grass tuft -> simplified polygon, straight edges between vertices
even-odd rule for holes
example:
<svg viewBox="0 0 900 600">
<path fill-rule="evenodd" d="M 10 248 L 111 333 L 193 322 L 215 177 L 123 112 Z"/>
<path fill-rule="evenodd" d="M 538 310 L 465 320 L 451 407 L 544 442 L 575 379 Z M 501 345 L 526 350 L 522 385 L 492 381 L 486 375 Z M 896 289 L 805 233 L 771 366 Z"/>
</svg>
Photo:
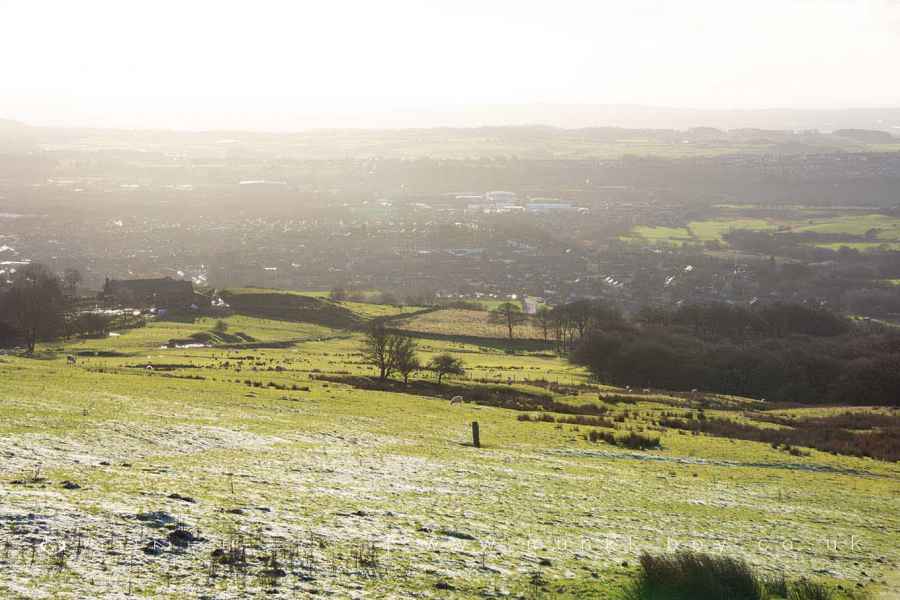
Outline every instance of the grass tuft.
<svg viewBox="0 0 900 600">
<path fill-rule="evenodd" d="M 750 567 L 742 560 L 729 557 L 721 557 L 691 552 L 679 552 L 675 554 L 658 556 L 643 554 L 640 559 L 641 570 L 638 579 L 626 592 L 623 600 L 765 600 L 766 593 L 761 581 Z"/>
</svg>

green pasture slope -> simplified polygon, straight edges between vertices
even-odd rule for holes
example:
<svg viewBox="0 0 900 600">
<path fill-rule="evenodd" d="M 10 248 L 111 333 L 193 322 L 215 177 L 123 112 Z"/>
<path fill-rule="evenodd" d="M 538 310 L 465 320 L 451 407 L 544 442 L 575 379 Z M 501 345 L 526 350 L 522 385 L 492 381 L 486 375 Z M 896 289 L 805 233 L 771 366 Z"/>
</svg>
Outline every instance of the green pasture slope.
<svg viewBox="0 0 900 600">
<path fill-rule="evenodd" d="M 429 598 L 614 598 L 635 571 L 638 554 L 686 547 L 744 558 L 764 574 L 813 578 L 886 596 L 898 592 L 893 574 L 900 559 L 900 468 L 897 464 L 810 451 L 798 457 L 759 443 L 685 434 L 654 427 L 662 412 L 689 413 L 684 395 L 630 393 L 632 403 L 604 404 L 623 427 L 659 435 L 662 449 L 641 452 L 584 439 L 591 426 L 519 421 L 520 412 L 410 393 L 363 391 L 323 378 L 373 373 L 361 360 L 358 331 L 241 315 L 226 318 L 227 332 L 243 332 L 264 347 L 167 348 L 167 341 L 212 332 L 216 321 L 158 322 L 109 338 L 44 345 L 35 358 L 0 356 L 0 597 L 290 598 L 307 596 Z M 629 393 L 589 383 L 586 373 L 544 350 L 509 354 L 495 345 L 464 340 L 421 338 L 422 359 L 447 350 L 461 356 L 471 376 L 449 381 L 468 388 L 493 380 L 525 393 L 548 393 L 563 404 L 603 403 L 598 396 Z M 708 415 L 727 414 L 740 419 L 755 403 L 741 398 L 718 398 Z M 470 446 L 470 422 L 479 421 L 483 448 Z M 347 307 L 359 320 L 370 308 Z M 564 384 L 549 393 L 542 381 Z"/>
</svg>

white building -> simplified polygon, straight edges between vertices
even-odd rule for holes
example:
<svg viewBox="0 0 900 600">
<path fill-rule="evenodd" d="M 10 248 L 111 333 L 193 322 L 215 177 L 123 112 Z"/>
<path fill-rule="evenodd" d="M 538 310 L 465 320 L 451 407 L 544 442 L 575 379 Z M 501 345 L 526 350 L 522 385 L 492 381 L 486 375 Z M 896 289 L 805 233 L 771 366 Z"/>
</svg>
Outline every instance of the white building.
<svg viewBox="0 0 900 600">
<path fill-rule="evenodd" d="M 577 210 L 577 207 L 573 206 L 570 202 L 564 202 L 554 198 L 534 198 L 525 207 L 527 212 L 532 213 L 544 213 L 562 211 L 570 211 Z"/>
<path fill-rule="evenodd" d="M 522 310 L 525 314 L 532 315 L 538 314 L 537 313 L 539 303 L 537 298 L 527 296 L 523 296 L 521 301 L 522 305 Z"/>
<path fill-rule="evenodd" d="M 518 201 L 516 193 L 505 191 L 490 191 L 485 194 L 486 203 L 492 204 L 497 208 L 501 208 L 517 204 Z"/>
</svg>

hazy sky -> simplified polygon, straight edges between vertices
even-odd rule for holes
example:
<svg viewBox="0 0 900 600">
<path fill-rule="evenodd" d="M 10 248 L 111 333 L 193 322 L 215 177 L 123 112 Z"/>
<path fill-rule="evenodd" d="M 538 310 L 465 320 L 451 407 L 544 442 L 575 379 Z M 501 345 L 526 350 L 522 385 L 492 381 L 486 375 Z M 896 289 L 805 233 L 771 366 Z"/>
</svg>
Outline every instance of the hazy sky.
<svg viewBox="0 0 900 600">
<path fill-rule="evenodd" d="M 282 129 L 296 126 L 298 116 L 375 114 L 398 109 L 446 110 L 469 106 L 542 103 L 621 104 L 708 108 L 900 106 L 900 0 L 679 0 L 568 1 L 564 0 L 246 0 L 0 0 L 0 116 L 38 124 L 194 128 L 224 127 Z"/>
</svg>

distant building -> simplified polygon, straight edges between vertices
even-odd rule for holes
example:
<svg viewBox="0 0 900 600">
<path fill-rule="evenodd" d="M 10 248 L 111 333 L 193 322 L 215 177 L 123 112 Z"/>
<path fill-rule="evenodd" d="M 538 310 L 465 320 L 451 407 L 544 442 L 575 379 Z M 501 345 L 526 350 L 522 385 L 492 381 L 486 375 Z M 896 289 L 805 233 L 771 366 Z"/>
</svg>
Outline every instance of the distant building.
<svg viewBox="0 0 900 600">
<path fill-rule="evenodd" d="M 485 199 L 489 205 L 490 204 L 499 209 L 506 206 L 517 204 L 517 196 L 515 193 L 506 191 L 490 191 L 485 194 Z"/>
<path fill-rule="evenodd" d="M 132 306 L 175 307 L 186 308 L 199 303 L 202 298 L 194 292 L 192 282 L 184 280 L 177 280 L 168 277 L 155 279 L 116 280 L 106 279 L 101 295 L 102 299 Z"/>
<path fill-rule="evenodd" d="M 528 315 L 533 315 L 537 314 L 539 304 L 538 299 L 533 297 L 527 296 L 523 296 L 521 300 L 522 308 L 522 312 Z"/>
<path fill-rule="evenodd" d="M 448 249 L 447 252 L 448 254 L 459 257 L 472 256 L 479 256 L 484 252 L 484 248 L 455 248 L 453 249 Z"/>
<path fill-rule="evenodd" d="M 560 212 L 574 210 L 578 209 L 567 202 L 530 202 L 525 206 L 525 210 L 531 213 L 537 213 Z"/>
</svg>

